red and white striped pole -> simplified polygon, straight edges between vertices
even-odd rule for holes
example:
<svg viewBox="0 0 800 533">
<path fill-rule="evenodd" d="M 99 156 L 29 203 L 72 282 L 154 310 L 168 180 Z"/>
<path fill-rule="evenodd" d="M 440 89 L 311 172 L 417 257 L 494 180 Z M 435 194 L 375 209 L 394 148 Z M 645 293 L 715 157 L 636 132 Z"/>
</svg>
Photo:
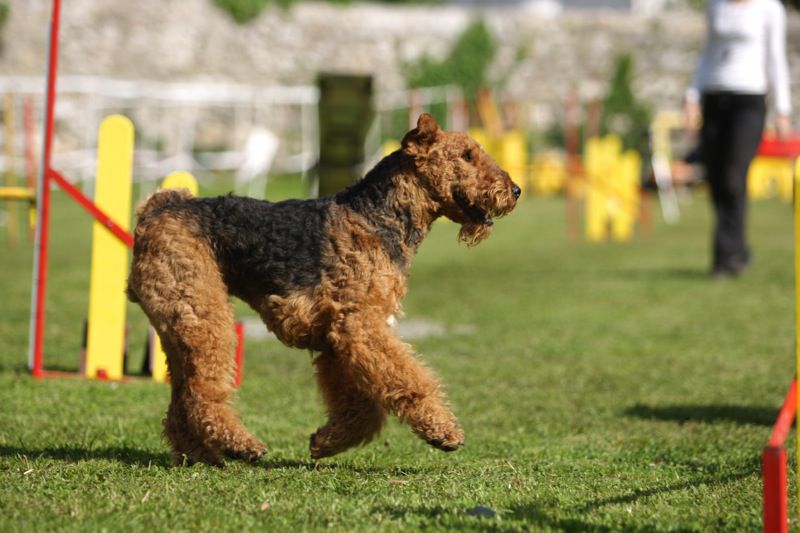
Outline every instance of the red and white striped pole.
<svg viewBox="0 0 800 533">
<path fill-rule="evenodd" d="M 54 128 L 54 114 L 56 95 L 61 0 L 53 0 L 48 52 L 43 144 L 42 154 L 37 183 L 37 217 L 34 256 L 29 341 L 29 353 L 28 364 L 34 377 L 39 378 L 43 377 L 43 346 L 45 318 L 50 206 L 50 180 L 52 147 Z"/>
</svg>

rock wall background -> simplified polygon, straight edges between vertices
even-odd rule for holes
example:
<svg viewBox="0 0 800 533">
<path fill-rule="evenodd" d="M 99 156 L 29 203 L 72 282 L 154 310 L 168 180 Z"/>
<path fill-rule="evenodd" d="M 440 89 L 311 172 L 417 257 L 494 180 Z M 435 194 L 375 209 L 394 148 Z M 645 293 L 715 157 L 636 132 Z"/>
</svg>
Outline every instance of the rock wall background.
<svg viewBox="0 0 800 533">
<path fill-rule="evenodd" d="M 505 92 L 518 101 L 536 104 L 541 109 L 559 109 L 567 88 L 576 87 L 583 99 L 599 97 L 604 92 L 617 54 L 630 51 L 635 57 L 637 93 L 657 109 L 678 107 L 694 66 L 703 31 L 702 13 L 679 11 L 651 18 L 608 12 L 573 11 L 550 17 L 523 8 L 464 9 L 453 7 L 390 6 L 358 3 L 345 6 L 304 2 L 289 10 L 270 8 L 249 25 L 239 26 L 208 0 L 139 0 L 133 3 L 102 0 L 63 0 L 61 73 L 166 81 L 231 81 L 258 85 L 313 84 L 319 71 L 348 71 L 374 74 L 379 89 L 404 88 L 401 65 L 425 53 L 442 58 L 472 17 L 484 16 L 500 47 L 493 68 L 493 77 L 506 79 Z M 11 15 L 2 33 L 3 48 L 0 63 L 1 75 L 41 75 L 44 69 L 51 0 L 10 0 Z M 796 101 L 800 83 L 800 16 L 793 12 L 789 22 L 790 60 Z M 516 61 L 522 49 L 526 59 Z"/>
</svg>

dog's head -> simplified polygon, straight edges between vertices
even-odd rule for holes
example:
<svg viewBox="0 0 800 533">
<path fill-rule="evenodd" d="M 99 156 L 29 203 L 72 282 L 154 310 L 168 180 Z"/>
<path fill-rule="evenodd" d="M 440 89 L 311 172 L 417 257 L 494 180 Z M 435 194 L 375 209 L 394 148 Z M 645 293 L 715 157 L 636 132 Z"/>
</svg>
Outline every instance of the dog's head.
<svg viewBox="0 0 800 533">
<path fill-rule="evenodd" d="M 417 178 L 432 200 L 438 205 L 440 214 L 461 225 L 459 239 L 471 246 L 490 236 L 494 218 L 506 215 L 515 207 L 520 194 L 520 189 L 480 145 L 464 133 L 442 131 L 432 116 L 424 114 L 419 117 L 417 127 L 409 132 L 402 141 L 402 148 L 405 154 L 413 158 Z"/>
</svg>

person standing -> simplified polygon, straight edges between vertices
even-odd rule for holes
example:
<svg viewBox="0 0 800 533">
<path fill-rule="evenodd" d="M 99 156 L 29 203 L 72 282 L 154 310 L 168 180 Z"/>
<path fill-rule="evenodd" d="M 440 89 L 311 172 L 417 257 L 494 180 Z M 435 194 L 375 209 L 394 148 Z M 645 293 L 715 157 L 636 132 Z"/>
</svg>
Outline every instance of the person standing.
<svg viewBox="0 0 800 533">
<path fill-rule="evenodd" d="M 691 86 L 686 93 L 686 119 L 690 128 L 696 128 L 702 116 L 701 149 L 716 219 L 713 241 L 712 275 L 716 278 L 736 276 L 750 264 L 751 256 L 746 240 L 746 209 L 748 168 L 757 150 L 765 123 L 767 89 L 771 90 L 777 135 L 784 139 L 791 134 L 791 104 L 786 47 L 786 15 L 783 5 L 777 0 L 708 0 L 706 39 Z"/>
</svg>

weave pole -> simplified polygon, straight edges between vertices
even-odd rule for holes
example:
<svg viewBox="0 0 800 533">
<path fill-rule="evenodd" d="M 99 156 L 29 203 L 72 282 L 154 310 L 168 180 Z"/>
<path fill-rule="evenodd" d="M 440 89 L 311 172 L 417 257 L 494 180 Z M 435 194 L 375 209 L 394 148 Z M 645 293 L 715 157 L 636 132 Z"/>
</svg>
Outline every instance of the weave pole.
<svg viewBox="0 0 800 533">
<path fill-rule="evenodd" d="M 800 410 L 800 395 L 797 390 L 797 376 L 791 383 L 773 428 L 770 439 L 762 454 L 763 498 L 763 532 L 768 533 L 788 533 L 789 528 L 788 497 L 788 473 L 785 443 L 797 414 Z M 800 157 L 794 161 L 794 246 L 795 276 L 795 342 L 796 368 L 800 370 L 800 343 L 797 338 L 800 331 Z M 797 439 L 797 456 L 798 462 L 797 479 L 800 479 L 800 439 Z M 798 516 L 800 516 L 800 484 L 798 484 Z"/>
<path fill-rule="evenodd" d="M 796 372 L 800 371 L 800 342 L 798 342 L 798 334 L 800 334 L 800 224 L 800 156 L 794 161 L 794 209 L 795 269 L 795 341 L 796 363 Z M 798 461 L 797 468 L 798 480 L 800 480 L 800 438 L 796 438 L 797 456 Z M 798 498 L 798 516 L 800 516 L 800 482 L 797 482 L 798 490 L 797 496 Z M 795 398 L 795 410 L 797 411 L 799 401 Z"/>
<path fill-rule="evenodd" d="M 788 390 L 776 421 L 769 441 L 762 454 L 763 496 L 763 532 L 768 533 L 788 533 L 787 475 L 787 455 L 784 443 L 791 429 L 797 408 L 797 381 L 793 379 Z"/>
<path fill-rule="evenodd" d="M 50 180 L 52 147 L 54 127 L 54 113 L 56 96 L 61 0 L 53 0 L 48 51 L 43 147 L 37 181 L 37 213 L 32 286 L 28 365 L 35 379 L 43 377 L 43 338 L 45 319 L 50 211 Z"/>
</svg>

